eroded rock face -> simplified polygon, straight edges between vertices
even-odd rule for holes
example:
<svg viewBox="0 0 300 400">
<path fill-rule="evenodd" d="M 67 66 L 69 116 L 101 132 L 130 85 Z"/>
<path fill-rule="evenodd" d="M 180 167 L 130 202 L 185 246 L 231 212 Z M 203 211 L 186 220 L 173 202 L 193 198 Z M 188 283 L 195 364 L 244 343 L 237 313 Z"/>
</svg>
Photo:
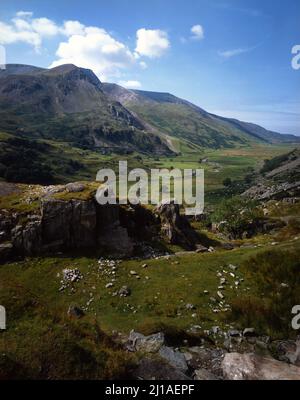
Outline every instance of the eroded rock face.
<svg viewBox="0 0 300 400">
<path fill-rule="evenodd" d="M 226 353 L 222 365 L 224 377 L 229 380 L 300 380 L 300 368 L 274 359 L 263 357 L 253 354 Z"/>
<path fill-rule="evenodd" d="M 22 255 L 36 255 L 51 251 L 64 251 L 70 249 L 104 249 L 110 251 L 119 256 L 130 256 L 133 250 L 133 244 L 128 235 L 127 229 L 120 225 L 119 212 L 118 206 L 105 205 L 101 206 L 93 199 L 87 200 L 78 200 L 74 199 L 66 201 L 49 197 L 46 197 L 41 200 L 40 214 L 27 218 L 26 222 L 18 223 L 18 219 L 13 220 L 6 217 L 1 219 L 3 227 L 8 227 L 3 233 L 4 240 L 11 240 L 15 253 Z"/>
<path fill-rule="evenodd" d="M 0 244 L 0 262 L 6 262 L 11 256 L 13 248 L 13 245 L 10 243 L 2 243 L 4 244 Z"/>
<path fill-rule="evenodd" d="M 21 225 L 17 225 L 11 232 L 11 236 L 13 247 L 19 254 L 30 255 L 34 255 L 38 254 L 41 250 L 42 240 L 42 236 L 41 221 L 37 220 L 28 222 L 25 226 Z"/>
<path fill-rule="evenodd" d="M 97 214 L 97 210 L 95 205 L 93 201 L 84 201 L 72 200 L 72 210 L 71 233 L 71 246 L 79 248 L 86 247 L 95 247 L 96 245 Z"/>
<path fill-rule="evenodd" d="M 40 210 L 34 214 L 26 213 L 10 213 L 4 210 L 0 211 L 0 243 L 12 242 L 14 255 L 29 256 L 38 255 L 53 252 L 62 252 L 72 249 L 93 249 L 109 253 L 118 258 L 124 258 L 132 255 L 134 250 L 144 252 L 143 241 L 150 241 L 157 237 L 161 231 L 171 243 L 180 245 L 187 250 L 195 250 L 199 240 L 197 233 L 191 227 L 187 218 L 180 214 L 179 205 L 173 203 L 160 205 L 154 213 L 140 206 L 124 207 L 117 205 L 100 205 L 94 198 L 84 199 L 66 199 L 53 197 L 56 193 L 65 191 L 66 187 L 75 192 L 85 189 L 83 185 L 76 183 L 63 186 L 38 188 L 35 192 L 34 199 L 40 201 Z M 202 246 L 198 246 L 199 252 L 208 250 Z M 146 250 L 149 257 L 156 252 Z"/>
<path fill-rule="evenodd" d="M 72 202 L 69 202 L 61 200 L 52 199 L 42 200 L 41 205 L 42 233 L 42 238 L 43 244 L 48 244 L 55 241 L 61 243 L 62 246 L 69 246 L 71 238 L 70 237 L 71 233 L 70 228 L 72 217 Z"/>
<path fill-rule="evenodd" d="M 176 244 L 184 246 L 185 248 L 193 250 L 195 247 L 196 243 L 199 243 L 199 239 L 197 233 L 192 229 L 188 220 L 186 217 L 180 214 L 180 209 L 179 205 L 174 203 L 174 201 L 169 204 L 162 204 L 157 207 L 156 211 L 160 219 L 161 223 L 161 230 L 163 235 L 168 239 L 171 244 Z"/>
</svg>

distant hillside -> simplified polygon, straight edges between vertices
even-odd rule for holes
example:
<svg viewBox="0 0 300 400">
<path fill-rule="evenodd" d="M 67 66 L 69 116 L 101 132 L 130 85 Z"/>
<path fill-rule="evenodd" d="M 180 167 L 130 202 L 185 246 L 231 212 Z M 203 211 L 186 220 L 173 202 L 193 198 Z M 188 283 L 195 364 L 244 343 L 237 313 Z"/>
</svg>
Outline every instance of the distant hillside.
<svg viewBox="0 0 300 400">
<path fill-rule="evenodd" d="M 261 172 L 266 178 L 284 182 L 285 181 L 289 182 L 297 180 L 300 181 L 300 147 L 288 153 L 281 155 L 269 160 L 266 160 Z"/>
<path fill-rule="evenodd" d="M 221 118 L 224 120 L 228 121 L 239 128 L 253 136 L 258 137 L 270 143 L 293 143 L 300 142 L 300 138 L 296 136 L 289 134 L 280 134 L 280 133 L 268 130 L 258 125 L 252 123 L 239 121 L 239 120 L 227 118 Z M 222 117 L 217 117 L 220 118 Z"/>
<path fill-rule="evenodd" d="M 39 137 L 57 140 L 68 141 L 75 145 L 88 148 L 110 148 L 124 152 L 128 151 L 153 152 L 160 154 L 167 154 L 171 153 L 166 143 L 152 133 L 145 132 L 144 126 L 124 106 L 108 97 L 102 88 L 102 84 L 92 71 L 71 65 L 64 65 L 49 70 L 35 67 L 20 65 L 8 65 L 6 70 L 0 71 L 0 129 L 15 134 L 20 131 L 30 137 Z"/>
<path fill-rule="evenodd" d="M 190 141 L 201 146 L 214 148 L 227 147 L 233 147 L 240 144 L 244 144 L 256 142 L 276 143 L 283 142 L 299 142 L 300 138 L 292 135 L 282 135 L 278 133 L 269 131 L 257 125 L 226 118 L 211 114 L 199 107 L 185 100 L 179 98 L 168 93 L 160 93 L 125 89 L 115 84 L 104 83 L 103 87 L 105 92 L 116 101 L 121 103 L 144 122 L 149 124 L 158 131 L 165 134 Z"/>
</svg>

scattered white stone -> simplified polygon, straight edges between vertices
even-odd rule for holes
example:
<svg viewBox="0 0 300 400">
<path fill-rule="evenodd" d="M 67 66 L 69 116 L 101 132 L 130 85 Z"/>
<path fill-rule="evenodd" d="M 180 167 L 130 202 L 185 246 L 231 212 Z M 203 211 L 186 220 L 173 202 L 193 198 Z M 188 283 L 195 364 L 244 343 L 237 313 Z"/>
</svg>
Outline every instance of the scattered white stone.
<svg viewBox="0 0 300 400">
<path fill-rule="evenodd" d="M 280 286 L 284 288 L 288 288 L 289 286 L 289 285 L 285 283 L 281 283 Z"/>
<path fill-rule="evenodd" d="M 187 305 L 186 303 L 186 308 L 187 310 L 191 310 L 195 309 L 195 306 L 193 304 L 189 303 Z"/>
<path fill-rule="evenodd" d="M 80 280 L 84 277 L 78 269 L 65 269 L 61 272 L 63 273 L 63 277 L 64 281 L 69 282 L 75 282 Z"/>
</svg>

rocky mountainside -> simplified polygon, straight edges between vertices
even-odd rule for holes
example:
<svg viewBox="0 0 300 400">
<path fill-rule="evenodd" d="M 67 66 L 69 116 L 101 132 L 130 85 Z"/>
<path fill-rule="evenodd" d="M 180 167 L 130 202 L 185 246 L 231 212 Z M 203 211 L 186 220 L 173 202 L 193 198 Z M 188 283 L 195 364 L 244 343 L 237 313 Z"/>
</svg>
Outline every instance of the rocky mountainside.
<svg viewBox="0 0 300 400">
<path fill-rule="evenodd" d="M 278 200 L 285 199 L 290 202 L 293 202 L 300 198 L 300 152 L 299 148 L 290 152 L 266 161 L 257 178 L 256 184 L 247 190 L 244 194 L 244 196 L 259 200 L 265 200 L 276 199 Z"/>
<path fill-rule="evenodd" d="M 151 125 L 153 129 L 160 132 L 177 138 L 184 139 L 198 145 L 213 148 L 228 147 L 255 142 L 273 143 L 286 142 L 298 142 L 300 139 L 292 135 L 282 135 L 278 133 L 269 131 L 257 125 L 226 118 L 211 114 L 199 107 L 187 101 L 168 93 L 149 92 L 145 91 L 125 89 L 115 84 L 104 83 L 104 91 L 113 99 L 121 103 L 130 110 L 143 121 Z"/>
<path fill-rule="evenodd" d="M 71 65 L 64 65 L 50 69 L 40 68 L 26 65 L 8 64 L 5 70 L 0 70 L 0 129 L 11 134 L 24 135 L 28 138 L 42 138 L 67 142 L 79 147 L 94 149 L 107 149 L 124 152 L 137 151 L 143 153 L 172 154 L 173 147 L 172 138 L 208 148 L 234 147 L 241 144 L 262 143 L 295 142 L 300 139 L 291 135 L 282 135 L 268 131 L 256 125 L 213 115 L 187 101 L 167 93 L 162 93 L 128 90 L 114 84 L 102 83 L 92 71 Z"/>
<path fill-rule="evenodd" d="M 22 133 L 30 137 L 40 137 L 63 141 L 67 141 L 79 146 L 84 146 L 92 148 L 103 147 L 119 148 L 123 151 L 130 150 L 136 150 L 142 152 L 154 151 L 158 153 L 171 153 L 166 144 L 157 136 L 145 131 L 145 127 L 123 106 L 119 102 L 113 101 L 104 93 L 101 82 L 92 71 L 71 65 L 65 65 L 50 69 L 45 69 L 22 65 L 7 65 L 6 69 L 0 71 L 0 129 L 10 133 Z"/>
</svg>

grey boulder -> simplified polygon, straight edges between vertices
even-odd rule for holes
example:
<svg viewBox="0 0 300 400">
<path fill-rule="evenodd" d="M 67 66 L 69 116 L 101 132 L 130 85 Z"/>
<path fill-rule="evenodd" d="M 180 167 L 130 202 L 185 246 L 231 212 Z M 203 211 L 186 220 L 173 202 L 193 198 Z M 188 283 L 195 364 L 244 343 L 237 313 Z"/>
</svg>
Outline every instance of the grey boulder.
<svg viewBox="0 0 300 400">
<path fill-rule="evenodd" d="M 226 353 L 222 365 L 224 377 L 229 380 L 300 380 L 300 368 L 271 358 L 262 357 L 254 354 Z"/>
</svg>

